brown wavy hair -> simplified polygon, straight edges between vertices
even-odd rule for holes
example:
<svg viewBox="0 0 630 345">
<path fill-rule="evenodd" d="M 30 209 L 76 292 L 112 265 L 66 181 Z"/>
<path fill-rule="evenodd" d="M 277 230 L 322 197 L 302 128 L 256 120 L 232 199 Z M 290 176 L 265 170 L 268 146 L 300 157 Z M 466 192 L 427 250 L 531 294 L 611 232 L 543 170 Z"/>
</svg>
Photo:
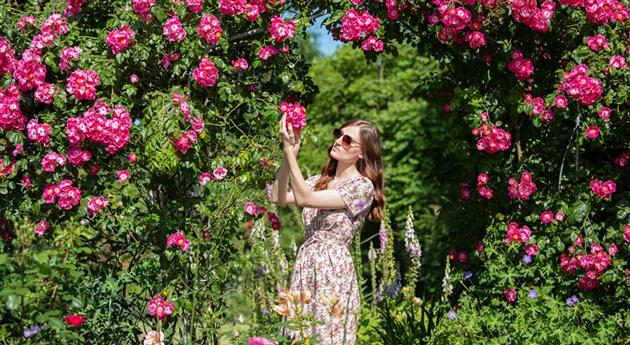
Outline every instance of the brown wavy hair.
<svg viewBox="0 0 630 345">
<path fill-rule="evenodd" d="M 356 126 L 360 127 L 360 135 L 363 151 L 363 157 L 356 162 L 356 168 L 361 174 L 371 180 L 374 186 L 374 199 L 370 207 L 368 218 L 371 221 L 375 221 L 382 220 L 384 215 L 383 174 L 381 158 L 381 146 L 378 131 L 375 126 L 366 120 L 358 119 L 352 119 L 347 121 L 340 127 L 341 129 L 350 126 Z M 328 184 L 335 176 L 338 161 L 331 157 L 330 153 L 334 146 L 334 142 L 328 147 L 328 154 L 329 158 L 328 162 L 321 167 L 320 178 L 313 189 L 316 191 L 326 189 Z"/>
</svg>

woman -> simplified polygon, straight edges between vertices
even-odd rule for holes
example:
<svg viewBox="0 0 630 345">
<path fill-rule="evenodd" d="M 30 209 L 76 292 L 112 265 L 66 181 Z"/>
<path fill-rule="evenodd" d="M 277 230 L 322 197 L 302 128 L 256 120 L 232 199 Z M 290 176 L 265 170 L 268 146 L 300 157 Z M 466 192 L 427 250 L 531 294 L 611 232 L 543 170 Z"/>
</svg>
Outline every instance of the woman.
<svg viewBox="0 0 630 345">
<path fill-rule="evenodd" d="M 298 301 L 293 300 L 294 308 L 286 308 L 287 314 L 291 319 L 299 313 L 302 317 L 318 320 L 305 329 L 285 332 L 294 339 L 317 336 L 319 344 L 338 345 L 355 344 L 358 316 L 360 310 L 359 289 L 349 248 L 353 238 L 362 225 L 366 217 L 373 221 L 382 220 L 384 204 L 382 189 L 383 184 L 380 143 L 377 129 L 368 121 L 356 119 L 347 122 L 333 132 L 335 140 L 328 149 L 329 161 L 321 168 L 321 173 L 304 180 L 296 159 L 300 144 L 300 133 L 294 134 L 292 126 L 286 127 L 286 116 L 280 120 L 280 129 L 283 145 L 284 158 L 273 186 L 272 201 L 279 205 L 293 204 L 303 207 L 302 215 L 305 227 L 305 240 L 298 253 L 290 283 L 289 293 L 298 293 Z M 293 190 L 288 189 L 289 180 Z"/>
</svg>

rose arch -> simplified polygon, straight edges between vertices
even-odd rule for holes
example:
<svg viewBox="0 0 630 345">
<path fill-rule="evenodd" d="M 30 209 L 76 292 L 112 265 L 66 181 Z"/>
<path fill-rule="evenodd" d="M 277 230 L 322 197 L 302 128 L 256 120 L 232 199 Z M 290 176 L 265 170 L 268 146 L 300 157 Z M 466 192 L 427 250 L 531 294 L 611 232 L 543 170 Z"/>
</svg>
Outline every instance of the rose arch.
<svg viewBox="0 0 630 345">
<path fill-rule="evenodd" d="M 514 0 L 352 1 L 228 0 L 96 0 L 32 1 L 25 3 L 5 1 L 0 4 L 0 310 L 0 339 L 15 344 L 33 335 L 57 343 L 133 343 L 152 328 L 187 344 L 217 344 L 226 318 L 225 296 L 239 285 L 239 272 L 248 263 L 237 260 L 255 232 L 276 235 L 282 224 L 268 198 L 267 189 L 279 165 L 277 122 L 285 112 L 295 129 L 309 126 L 307 109 L 316 90 L 296 41 L 317 18 L 327 14 L 325 24 L 335 38 L 363 50 L 368 61 L 375 61 L 380 54 L 397 54 L 398 44 L 409 44 L 439 63 L 439 70 L 429 80 L 419 81 L 417 89 L 445 117 L 458 119 L 470 129 L 461 139 L 460 184 L 453 187 L 454 217 L 483 219 L 473 242 L 464 223 L 452 232 L 457 247 L 449 254 L 450 277 L 441 307 L 452 322 L 441 321 L 432 338 L 435 343 L 495 340 L 499 343 L 561 337 L 551 331 L 573 332 L 575 343 L 588 338 L 593 343 L 619 343 L 628 327 L 630 215 L 629 197 L 630 129 L 628 57 L 630 53 L 628 1 L 608 0 Z M 477 272 L 474 278 L 463 273 L 473 266 Z"/>
</svg>

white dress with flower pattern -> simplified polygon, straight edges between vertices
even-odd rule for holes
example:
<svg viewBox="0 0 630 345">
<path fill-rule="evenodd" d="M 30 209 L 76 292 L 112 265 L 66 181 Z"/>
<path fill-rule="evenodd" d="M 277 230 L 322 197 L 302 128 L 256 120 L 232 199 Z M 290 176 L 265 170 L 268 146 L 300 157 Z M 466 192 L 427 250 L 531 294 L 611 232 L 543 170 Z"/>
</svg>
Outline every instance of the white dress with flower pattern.
<svg viewBox="0 0 630 345">
<path fill-rule="evenodd" d="M 355 235 L 362 225 L 373 201 L 374 186 L 369 178 L 359 175 L 341 182 L 335 188 L 347 206 L 341 209 L 321 209 L 305 207 L 302 212 L 305 229 L 305 239 L 298 252 L 289 289 L 294 292 L 308 290 L 311 294 L 311 299 L 303 308 L 304 312 L 312 315 L 322 323 L 303 330 L 304 336 L 317 336 L 319 344 L 334 345 L 352 345 L 356 343 L 356 335 L 358 316 L 360 309 L 359 292 L 353 262 L 349 248 Z M 310 176 L 306 181 L 308 188 L 312 191 L 320 175 Z M 295 338 L 299 338 L 299 332 L 287 332 Z M 332 305 L 336 297 L 338 301 L 337 305 Z"/>
</svg>

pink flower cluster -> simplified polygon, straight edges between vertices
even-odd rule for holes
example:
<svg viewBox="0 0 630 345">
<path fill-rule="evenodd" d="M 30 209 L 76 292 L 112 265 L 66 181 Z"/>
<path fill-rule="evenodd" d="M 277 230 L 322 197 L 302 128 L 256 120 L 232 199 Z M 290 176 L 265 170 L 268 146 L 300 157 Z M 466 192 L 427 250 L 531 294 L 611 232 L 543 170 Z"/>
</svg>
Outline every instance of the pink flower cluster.
<svg viewBox="0 0 630 345">
<path fill-rule="evenodd" d="M 50 34 L 58 37 L 68 32 L 68 23 L 66 19 L 62 16 L 58 14 L 51 14 L 43 23 L 41 29 L 41 34 Z"/>
<path fill-rule="evenodd" d="M 539 248 L 537 244 L 535 243 L 525 244 L 525 253 L 528 255 L 533 256 L 538 254 L 539 252 Z"/>
<path fill-rule="evenodd" d="M 267 60 L 272 57 L 278 54 L 278 50 L 273 46 L 271 44 L 260 49 L 258 53 L 258 57 L 263 60 Z"/>
<path fill-rule="evenodd" d="M 190 247 L 190 242 L 181 231 L 177 231 L 169 236 L 167 239 L 167 247 L 179 246 L 178 247 L 183 251 L 187 251 Z"/>
<path fill-rule="evenodd" d="M 72 145 L 69 149 L 67 155 L 70 162 L 73 166 L 81 166 L 85 163 L 91 159 L 91 154 L 89 150 L 82 150 L 79 145 Z"/>
<path fill-rule="evenodd" d="M 529 196 L 536 192 L 537 188 L 536 184 L 533 181 L 531 172 L 524 171 L 521 175 L 521 181 L 517 182 L 515 178 L 510 178 L 508 181 L 509 186 L 508 189 L 508 195 L 510 199 L 518 198 L 522 200 L 525 200 L 529 198 Z"/>
<path fill-rule="evenodd" d="M 524 101 L 526 104 L 531 105 L 531 114 L 540 116 L 543 120 L 548 122 L 553 121 L 554 117 L 554 112 L 550 109 L 545 109 L 544 99 L 541 97 L 534 97 L 530 94 L 525 94 Z M 566 99 L 564 96 L 557 96 L 556 99 L 556 104 L 560 104 L 561 106 L 566 107 Z M 558 97 L 563 97 L 559 99 Z"/>
<path fill-rule="evenodd" d="M 366 10 L 359 12 L 355 9 L 349 9 L 344 15 L 341 20 L 341 27 L 340 38 L 344 41 L 358 41 L 376 32 L 380 27 L 380 20 L 374 17 Z"/>
<path fill-rule="evenodd" d="M 180 59 L 181 55 L 178 51 L 173 53 L 164 55 L 161 59 L 160 61 L 164 69 L 168 69 L 170 67 L 171 63 L 176 61 Z"/>
<path fill-rule="evenodd" d="M 89 70 L 75 69 L 67 79 L 66 90 L 74 96 L 78 100 L 94 100 L 96 93 L 96 88 L 100 83 L 100 78 L 96 71 Z"/>
<path fill-rule="evenodd" d="M 266 13 L 268 4 L 274 7 L 285 3 L 284 0 L 269 1 L 263 0 L 251 0 L 248 4 L 247 0 L 219 0 L 219 9 L 222 15 L 239 15 L 244 14 L 246 19 L 249 21 L 256 21 L 262 13 Z"/>
<path fill-rule="evenodd" d="M 541 213 L 540 218 L 540 219 L 544 224 L 548 224 L 555 220 L 558 222 L 562 222 L 565 218 L 565 213 L 561 211 L 557 212 L 555 216 L 552 211 L 548 210 L 546 210 Z"/>
<path fill-rule="evenodd" d="M 249 337 L 247 341 L 248 343 L 248 345 L 277 345 L 277 343 L 267 339 L 263 337 Z"/>
<path fill-rule="evenodd" d="M 288 39 L 293 38 L 295 35 L 296 23 L 290 20 L 285 20 L 279 16 L 275 16 L 271 19 L 271 23 L 269 29 L 269 33 L 276 43 L 281 43 Z"/>
<path fill-rule="evenodd" d="M 473 135 L 480 137 L 476 144 L 477 150 L 492 154 L 501 151 L 505 151 L 509 149 L 511 144 L 511 134 L 504 130 L 493 125 L 489 125 L 488 123 L 483 123 L 480 127 L 473 129 Z"/>
<path fill-rule="evenodd" d="M 592 126 L 588 126 L 585 130 L 585 134 L 588 139 L 594 139 L 598 137 L 600 133 L 600 130 L 598 126 L 596 125 L 590 125 Z"/>
<path fill-rule="evenodd" d="M 144 20 L 148 22 L 152 19 L 152 14 L 151 16 L 150 11 L 151 7 L 155 5 L 155 0 L 132 0 L 132 6 L 136 13 Z"/>
<path fill-rule="evenodd" d="M 27 118 L 22 113 L 20 107 L 21 92 L 16 84 L 12 84 L 4 91 L 0 86 L 0 126 L 4 131 L 19 130 L 25 130 Z"/>
<path fill-rule="evenodd" d="M 189 131 L 182 133 L 175 142 L 175 150 L 178 152 L 184 153 L 185 154 L 192 146 L 192 144 L 196 143 L 198 139 L 195 131 L 193 130 L 189 130 Z"/>
<path fill-rule="evenodd" d="M 31 119 L 27 126 L 28 138 L 34 142 L 40 143 L 46 147 L 49 145 L 49 136 L 52 132 L 52 126 L 46 123 L 39 124 L 37 119 Z"/>
<path fill-rule="evenodd" d="M 27 26 L 36 26 L 36 21 L 35 17 L 31 16 L 23 16 L 25 17 L 21 17 L 19 22 L 17 23 L 16 24 L 16 28 L 17 27 L 22 31 L 24 31 L 24 28 Z"/>
<path fill-rule="evenodd" d="M 198 68 L 193 70 L 193 79 L 195 79 L 200 86 L 205 87 L 211 87 L 215 85 L 218 77 L 219 72 L 214 63 L 204 56 L 201 61 Z"/>
<path fill-rule="evenodd" d="M 123 169 L 123 170 L 118 171 L 116 174 L 116 181 L 122 183 L 128 180 L 129 176 L 130 175 L 128 171 Z"/>
<path fill-rule="evenodd" d="M 583 4 L 588 20 L 596 24 L 601 25 L 611 22 L 622 22 L 629 18 L 630 14 L 626 6 L 617 0 L 584 0 Z"/>
<path fill-rule="evenodd" d="M 61 52 L 60 57 L 61 61 L 59 65 L 59 68 L 64 71 L 70 69 L 70 62 L 75 59 L 79 59 L 81 52 L 81 48 L 77 46 L 78 47 L 63 48 Z"/>
<path fill-rule="evenodd" d="M 613 159 L 613 162 L 618 165 L 618 166 L 623 168 L 624 167 L 628 166 L 630 163 L 630 153 L 626 152 L 622 153 Z"/>
<path fill-rule="evenodd" d="M 616 184 L 611 180 L 607 180 L 605 183 L 598 179 L 594 179 L 590 181 L 590 187 L 593 193 L 603 199 L 609 199 L 616 190 Z"/>
<path fill-rule="evenodd" d="M 47 83 L 43 82 L 45 83 L 40 84 L 34 94 L 35 100 L 41 103 L 46 104 L 50 104 L 53 102 L 53 98 L 57 93 L 57 88 L 52 84 Z"/>
<path fill-rule="evenodd" d="M 109 205 L 109 203 L 107 199 L 103 197 L 92 197 L 94 198 L 90 199 L 87 206 L 88 214 L 91 217 L 100 212 L 101 210 Z"/>
<path fill-rule="evenodd" d="M 286 117 L 286 122 L 287 126 L 291 125 L 294 131 L 301 131 L 305 127 L 307 123 L 306 118 L 306 111 L 304 107 L 298 103 L 294 103 L 282 102 L 280 105 L 280 110 Z"/>
<path fill-rule="evenodd" d="M 53 172 L 56 170 L 57 166 L 64 166 L 66 163 L 66 159 L 64 156 L 57 153 L 51 151 L 44 156 L 41 162 L 42 167 L 44 171 L 49 172 Z"/>
<path fill-rule="evenodd" d="M 36 226 L 34 231 L 37 236 L 41 238 L 42 237 L 43 237 L 49 228 L 49 224 L 44 220 L 40 220 Z"/>
<path fill-rule="evenodd" d="M 362 42 L 361 45 L 362 50 L 367 51 L 372 51 L 379 52 L 383 51 L 384 47 L 383 43 L 380 39 L 379 41 L 375 36 L 370 36 Z"/>
<path fill-rule="evenodd" d="M 273 231 L 274 230 L 275 230 L 279 231 L 281 228 L 281 223 L 279 217 L 273 212 L 267 212 L 267 214 L 268 218 L 271 223 Z"/>
<path fill-rule="evenodd" d="M 534 68 L 532 60 L 523 57 L 523 53 L 518 49 L 514 49 L 511 54 L 511 58 L 508 64 L 508 70 L 513 73 L 517 79 L 522 80 L 526 80 L 534 72 Z"/>
<path fill-rule="evenodd" d="M 66 0 L 67 7 L 64 11 L 64 16 L 69 17 L 74 16 L 80 13 L 82 6 L 89 0 Z"/>
<path fill-rule="evenodd" d="M 628 65 L 627 64 L 623 56 L 617 55 L 615 55 L 610 58 L 609 63 L 608 65 L 613 68 L 618 69 L 622 69 L 626 67 Z"/>
<path fill-rule="evenodd" d="M 245 212 L 253 216 L 257 216 L 261 214 L 263 214 L 267 211 L 265 207 L 255 205 L 252 201 L 249 201 L 245 204 L 244 208 Z"/>
<path fill-rule="evenodd" d="M 172 96 L 172 100 L 176 103 L 177 103 L 178 107 L 182 113 L 186 122 L 190 121 L 191 117 L 190 111 L 190 107 L 185 98 L 181 96 L 178 92 L 174 92 Z"/>
<path fill-rule="evenodd" d="M 572 69 L 569 73 L 563 73 L 563 81 L 560 87 L 560 91 L 564 92 L 584 105 L 593 105 L 602 95 L 603 91 L 600 80 L 596 78 L 591 78 L 586 74 L 589 70 L 588 66 L 584 64 L 580 64 Z"/>
<path fill-rule="evenodd" d="M 487 173 L 483 172 L 478 175 L 477 180 L 477 190 L 479 195 L 487 199 L 492 199 L 494 195 L 494 191 L 486 186 L 488 184 L 489 180 Z"/>
<path fill-rule="evenodd" d="M 610 118 L 612 111 L 609 107 L 603 107 L 598 110 L 598 116 L 603 120 L 607 120 Z"/>
<path fill-rule="evenodd" d="M 595 36 L 591 36 L 587 37 L 587 44 L 590 49 L 595 52 L 599 51 L 603 48 L 608 49 L 608 43 L 606 37 L 603 35 L 599 34 Z"/>
<path fill-rule="evenodd" d="M 581 234 L 576 241 L 575 246 L 569 247 L 569 252 L 570 256 L 563 252 L 560 256 L 560 264 L 563 271 L 568 274 L 573 274 L 579 266 L 585 270 L 585 276 L 580 278 L 578 289 L 583 290 L 591 290 L 597 287 L 599 282 L 599 278 L 604 274 L 607 268 L 612 262 L 611 256 L 614 256 L 618 250 L 615 244 L 610 244 L 607 254 L 600 244 L 594 242 L 590 247 L 590 254 L 580 253 L 574 256 L 576 248 L 582 246 L 583 242 Z"/>
<path fill-rule="evenodd" d="M 466 250 L 460 250 L 450 249 L 448 253 L 448 257 L 451 262 L 459 262 L 457 263 L 463 264 L 467 262 L 468 258 L 468 254 Z"/>
<path fill-rule="evenodd" d="M 93 107 L 84 112 L 84 116 L 80 118 L 72 117 L 68 118 L 66 125 L 66 135 L 68 140 L 71 145 L 79 145 L 83 140 L 87 139 L 93 142 L 106 146 L 106 151 L 110 154 L 114 154 L 126 146 L 129 142 L 129 131 L 132 124 L 131 118 L 129 112 L 121 105 L 115 105 L 113 110 L 103 101 L 100 99 L 94 103 Z M 111 112 L 111 120 L 105 117 Z"/>
<path fill-rule="evenodd" d="M 197 31 L 198 35 L 209 43 L 213 44 L 217 44 L 219 41 L 223 31 L 221 27 L 221 24 L 217 16 L 207 14 L 202 17 L 198 26 Z"/>
<path fill-rule="evenodd" d="M 147 309 L 149 313 L 153 316 L 158 318 L 158 319 L 162 320 L 166 319 L 167 316 L 172 314 L 174 310 L 174 305 L 170 302 L 164 300 L 160 294 L 156 295 L 149 301 Z"/>
<path fill-rule="evenodd" d="M 531 235 L 531 231 L 529 227 L 525 225 L 520 228 L 518 222 L 510 222 L 507 226 L 507 231 L 506 235 L 504 239 L 504 243 L 509 244 L 513 242 L 520 242 L 525 243 L 529 239 Z"/>
<path fill-rule="evenodd" d="M 249 67 L 249 65 L 248 61 L 244 58 L 241 58 L 234 60 L 231 62 L 233 70 L 236 71 L 247 71 Z"/>
<path fill-rule="evenodd" d="M 194 13 L 198 13 L 202 11 L 203 9 L 203 0 L 185 0 L 185 3 L 188 9 L 189 10 Z"/>
<path fill-rule="evenodd" d="M 515 288 L 511 288 L 504 291 L 503 294 L 507 301 L 512 302 L 516 301 L 517 297 L 517 293 Z"/>
<path fill-rule="evenodd" d="M 9 42 L 4 37 L 0 37 L 0 76 L 5 73 L 9 73 L 14 69 L 14 65 L 16 61 L 15 55 L 15 51 L 11 47 Z"/>
<path fill-rule="evenodd" d="M 18 82 L 19 86 L 22 91 L 29 91 L 36 88 L 45 82 L 46 74 L 46 68 L 42 61 L 41 56 L 33 50 L 27 49 L 22 53 L 22 59 L 15 62 L 15 67 L 13 71 L 13 76 Z"/>
<path fill-rule="evenodd" d="M 555 2 L 551 1 L 544 1 L 538 9 L 536 0 L 514 0 L 509 2 L 512 13 L 512 16 L 515 21 L 525 24 L 535 31 L 546 32 L 549 30 L 549 24 L 554 14 L 555 6 Z"/>
<path fill-rule="evenodd" d="M 200 185 L 204 186 L 204 185 L 210 181 L 215 180 L 215 179 L 220 180 L 224 179 L 227 174 L 227 169 L 226 169 L 222 166 L 218 166 L 212 173 L 206 172 L 200 174 L 199 179 Z"/>
<path fill-rule="evenodd" d="M 624 240 L 626 243 L 630 243 L 630 224 L 626 224 L 624 227 L 624 231 L 623 236 Z"/>
<path fill-rule="evenodd" d="M 472 49 L 476 49 L 481 47 L 486 46 L 487 42 L 486 43 L 485 35 L 480 31 L 470 31 L 464 35 L 464 40 L 469 43 L 469 47 Z"/>
<path fill-rule="evenodd" d="M 48 185 L 44 188 L 43 195 L 44 202 L 48 204 L 53 204 L 56 200 L 59 207 L 64 210 L 70 210 L 80 202 L 81 198 L 81 193 L 79 189 L 72 186 L 73 182 L 70 180 L 62 180 L 60 184 L 54 184 Z"/>
<path fill-rule="evenodd" d="M 124 25 L 119 29 L 111 31 L 108 35 L 106 39 L 106 43 L 111 49 L 113 54 L 116 55 L 121 52 L 128 48 L 134 41 L 135 36 L 135 32 L 128 25 Z"/>
<path fill-rule="evenodd" d="M 177 16 L 174 16 L 167 20 L 165 25 L 163 28 L 163 34 L 167 37 L 169 41 L 174 42 L 182 41 L 186 36 L 186 32 L 183 27 Z"/>
</svg>

